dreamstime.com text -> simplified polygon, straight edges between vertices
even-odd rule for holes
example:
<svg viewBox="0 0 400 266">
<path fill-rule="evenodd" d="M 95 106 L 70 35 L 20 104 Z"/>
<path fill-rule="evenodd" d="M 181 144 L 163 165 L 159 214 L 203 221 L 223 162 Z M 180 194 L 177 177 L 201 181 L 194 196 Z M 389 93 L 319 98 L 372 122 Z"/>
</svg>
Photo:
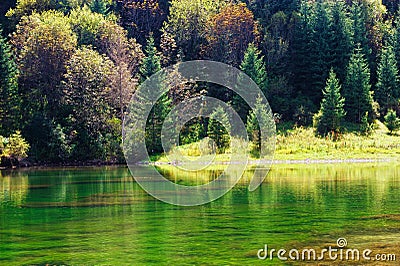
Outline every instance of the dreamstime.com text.
<svg viewBox="0 0 400 266">
<path fill-rule="evenodd" d="M 330 246 L 317 251 L 314 249 L 301 249 L 303 250 L 293 249 L 289 250 L 283 249 L 269 249 L 267 243 L 263 248 L 258 250 L 257 255 L 258 259 L 263 260 L 272 260 L 276 258 L 282 261 L 309 261 L 307 262 L 316 261 L 364 261 L 387 262 L 396 262 L 396 254 L 379 254 L 370 249 L 363 249 L 365 250 L 347 248 L 347 240 L 344 238 L 338 238 L 336 246 Z"/>
</svg>

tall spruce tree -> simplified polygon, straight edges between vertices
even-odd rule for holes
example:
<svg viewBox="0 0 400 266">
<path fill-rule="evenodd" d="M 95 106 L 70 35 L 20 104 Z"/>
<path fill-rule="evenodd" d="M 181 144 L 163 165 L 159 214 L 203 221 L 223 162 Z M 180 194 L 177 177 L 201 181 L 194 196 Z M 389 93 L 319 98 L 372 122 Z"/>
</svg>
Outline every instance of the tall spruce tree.
<svg viewBox="0 0 400 266">
<path fill-rule="evenodd" d="M 164 120 L 169 112 L 170 108 L 171 101 L 167 93 L 163 93 L 162 97 L 154 104 L 147 121 L 146 130 L 146 142 L 149 152 L 153 153 L 162 151 L 161 138 L 161 131 Z M 140 73 L 143 81 L 149 78 L 154 74 L 161 70 L 161 59 L 156 48 L 154 43 L 154 39 L 152 35 L 149 36 L 145 50 L 146 57 L 143 59 L 142 64 L 140 68 Z M 152 89 L 158 90 L 155 94 L 166 91 L 162 80 L 159 80 Z"/>
<path fill-rule="evenodd" d="M 330 45 L 332 35 L 330 31 L 331 23 L 327 10 L 327 3 L 317 2 L 314 7 L 315 11 L 311 21 L 312 26 L 311 45 L 311 52 L 309 56 L 311 60 L 309 68 L 311 73 L 308 78 L 310 85 L 304 94 L 317 106 L 320 102 L 322 97 L 321 90 L 323 88 L 329 74 L 329 70 L 332 59 Z"/>
<path fill-rule="evenodd" d="M 266 67 L 262 56 L 260 55 L 261 53 L 253 43 L 251 43 L 245 53 L 244 58 L 241 64 L 240 69 L 250 77 L 259 87 L 265 96 L 267 93 L 267 76 Z M 249 107 L 239 95 L 233 95 L 233 105 L 236 109 L 240 115 L 244 122 L 249 112 Z M 239 79 L 239 85 L 241 83 Z"/>
<path fill-rule="evenodd" d="M 369 66 L 374 63 L 372 55 L 372 51 L 368 37 L 367 22 L 367 7 L 365 6 L 365 2 L 358 0 L 351 6 L 351 16 L 353 23 L 352 27 L 353 39 L 353 47 L 356 48 L 360 47 L 365 57 L 368 61 Z"/>
<path fill-rule="evenodd" d="M 381 114 L 385 114 L 389 109 L 395 108 L 398 102 L 400 96 L 399 79 L 399 72 L 397 66 L 395 54 L 394 50 L 392 46 L 388 45 L 382 49 L 381 58 L 378 67 L 377 76 L 378 74 L 378 81 L 376 85 L 375 94 L 375 98 L 379 104 L 381 108 Z"/>
<path fill-rule="evenodd" d="M 362 123 L 363 117 L 367 114 L 371 116 L 373 112 L 373 99 L 371 90 L 370 77 L 370 72 L 368 62 L 365 58 L 362 48 L 359 47 L 354 50 L 353 54 L 350 59 L 349 66 L 348 64 L 346 79 L 344 85 L 345 108 L 347 115 L 347 121 L 354 123 Z"/>
<path fill-rule="evenodd" d="M 272 117 L 272 113 L 269 111 L 265 102 L 264 103 L 260 94 L 256 100 L 256 104 L 248 116 L 246 126 L 247 133 L 252 143 L 252 147 L 251 152 L 254 156 L 258 157 L 262 157 L 267 154 L 261 154 L 262 150 L 262 144 L 267 145 L 267 139 L 262 139 L 272 136 L 272 132 L 276 130 L 274 126 L 271 123 Z M 261 133 L 263 132 L 267 133 L 266 136 Z M 264 150 L 265 153 L 269 151 Z"/>
<path fill-rule="evenodd" d="M 20 101 L 18 97 L 18 70 L 12 54 L 11 49 L 7 42 L 5 38 L 2 37 L 2 31 L 0 27 L 0 135 L 8 135 L 15 131 L 19 125 L 20 119 L 19 115 Z"/>
<path fill-rule="evenodd" d="M 301 1 L 299 11 L 295 13 L 292 19 L 293 28 L 293 36 L 291 37 L 290 54 L 291 59 L 290 61 L 291 83 L 294 85 L 298 92 L 302 94 L 306 93 L 309 88 L 309 78 L 311 75 L 310 67 L 311 63 L 310 52 L 311 54 L 311 46 L 310 37 L 312 34 L 312 29 L 310 21 L 312 16 L 312 11 L 311 4 L 306 1 Z"/>
<path fill-rule="evenodd" d="M 352 40 L 351 19 L 349 18 L 349 14 L 347 14 L 345 3 L 344 1 L 335 1 L 332 6 L 331 11 L 332 15 L 332 19 L 330 31 L 331 32 L 330 47 L 332 59 L 332 66 L 339 80 L 344 81 L 346 74 L 346 68 L 348 64 L 353 48 Z"/>
<path fill-rule="evenodd" d="M 400 68 L 400 12 L 398 12 L 394 22 L 394 34 L 390 37 L 392 38 L 391 40 L 394 48 L 395 56 L 396 54 L 397 67 Z"/>
<path fill-rule="evenodd" d="M 341 95 L 340 91 L 341 87 L 335 73 L 333 69 L 331 69 L 323 94 L 324 96 L 321 103 L 321 107 L 319 113 L 316 115 L 315 120 L 317 133 L 321 135 L 325 135 L 329 133 L 336 133 L 340 132 L 342 120 L 345 116 L 344 103 L 345 101 Z"/>
<path fill-rule="evenodd" d="M 208 127 L 208 136 L 215 141 L 216 147 L 217 145 L 218 152 L 223 153 L 224 153 L 227 148 L 229 148 L 230 131 L 231 131 L 229 119 L 227 114 L 222 107 L 218 107 L 210 116 L 210 119 Z M 226 125 L 229 128 L 225 128 Z"/>
</svg>

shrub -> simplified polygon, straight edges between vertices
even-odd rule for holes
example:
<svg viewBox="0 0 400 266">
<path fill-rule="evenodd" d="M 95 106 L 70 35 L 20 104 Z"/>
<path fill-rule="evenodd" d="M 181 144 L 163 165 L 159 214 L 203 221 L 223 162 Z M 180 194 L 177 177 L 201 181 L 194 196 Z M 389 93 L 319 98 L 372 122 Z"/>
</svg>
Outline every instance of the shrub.
<svg viewBox="0 0 400 266">
<path fill-rule="evenodd" d="M 390 109 L 385 117 L 385 124 L 387 127 L 391 135 L 393 132 L 398 130 L 400 127 L 400 120 L 397 116 L 396 112 L 394 110 Z"/>
<path fill-rule="evenodd" d="M 7 138 L 0 136 L 0 149 L 1 165 L 5 166 L 4 165 L 13 167 L 14 163 L 18 163 L 22 159 L 26 158 L 30 145 L 26 141 L 21 135 L 20 131 L 16 131 L 16 132 Z"/>
</svg>

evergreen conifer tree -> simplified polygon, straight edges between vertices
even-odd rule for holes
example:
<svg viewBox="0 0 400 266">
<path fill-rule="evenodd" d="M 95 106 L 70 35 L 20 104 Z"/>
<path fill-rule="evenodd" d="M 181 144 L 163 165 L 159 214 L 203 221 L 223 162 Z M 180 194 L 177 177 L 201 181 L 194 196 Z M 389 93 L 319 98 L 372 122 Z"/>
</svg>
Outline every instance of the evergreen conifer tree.
<svg viewBox="0 0 400 266">
<path fill-rule="evenodd" d="M 345 110 L 347 114 L 347 121 L 354 123 L 361 123 L 363 117 L 367 113 L 372 116 L 373 112 L 373 101 L 371 89 L 370 78 L 370 72 L 367 60 L 366 60 L 361 48 L 359 47 L 354 50 L 354 51 L 347 68 L 347 72 L 346 79 L 344 85 Z"/>
<path fill-rule="evenodd" d="M 163 92 L 162 97 L 155 103 L 153 103 L 153 107 L 151 111 L 147 122 L 146 129 L 146 142 L 149 152 L 153 153 L 162 151 L 161 138 L 161 131 L 164 120 L 169 113 L 171 101 L 167 94 L 165 90 L 165 85 L 162 79 L 153 84 L 157 85 L 151 88 L 157 90 L 156 94 Z M 150 77 L 154 74 L 161 70 L 161 59 L 155 46 L 153 36 L 151 35 L 148 40 L 145 50 L 146 57 L 143 59 L 142 64 L 140 68 L 140 73 L 143 81 Z M 147 93 L 153 93 L 152 91 Z"/>
<path fill-rule="evenodd" d="M 344 100 L 340 93 L 341 87 L 334 71 L 332 68 L 323 93 L 324 96 L 321 103 L 321 107 L 319 112 L 316 117 L 316 127 L 317 133 L 321 135 L 325 135 L 329 133 L 337 133 L 340 131 L 342 119 L 343 119 L 345 115 L 344 106 Z"/>
<path fill-rule="evenodd" d="M 250 77 L 259 87 L 265 96 L 267 93 L 267 76 L 266 67 L 262 56 L 260 55 L 261 53 L 254 44 L 250 44 L 247 49 L 240 67 L 240 69 Z M 236 109 L 244 122 L 249 112 L 249 108 L 242 98 L 238 95 L 234 95 L 233 100 L 233 104 Z M 239 86 L 241 83 L 239 79 Z M 239 89 L 244 89 L 243 87 Z"/>
<path fill-rule="evenodd" d="M 108 9 L 107 4 L 104 0 L 92 0 L 91 5 L 90 3 L 90 8 L 92 12 L 94 12 L 105 15 L 108 13 Z"/>
<path fill-rule="evenodd" d="M 230 124 L 228 116 L 222 107 L 218 107 L 211 115 L 208 127 L 208 136 L 215 141 L 218 151 L 218 152 L 223 153 L 228 147 L 229 149 L 229 143 L 230 135 L 229 137 L 230 129 Z M 229 126 L 226 129 L 225 126 Z"/>
<path fill-rule="evenodd" d="M 381 113 L 386 113 L 389 109 L 394 108 L 397 103 L 400 96 L 399 79 L 399 75 L 394 50 L 392 46 L 388 45 L 382 49 L 381 58 L 378 67 L 378 73 L 377 71 L 378 79 L 378 83 L 376 84 L 375 97 L 379 104 L 381 108 Z"/>
<path fill-rule="evenodd" d="M 369 44 L 367 28 L 366 21 L 367 18 L 366 9 L 362 1 L 356 1 L 353 5 L 351 11 L 352 15 L 353 27 L 352 26 L 353 34 L 353 44 L 356 49 L 359 45 L 361 48 L 362 52 L 366 57 L 369 60 L 372 52 L 370 47 Z M 370 60 L 369 63 L 371 63 Z"/>
<path fill-rule="evenodd" d="M 263 100 L 260 94 L 256 100 L 256 104 L 250 113 L 247 119 L 246 127 L 248 135 L 253 144 L 251 151 L 254 156 L 258 156 L 262 157 L 264 155 L 260 153 L 262 149 L 262 143 L 266 144 L 267 140 L 261 138 L 269 136 L 263 136 L 262 137 L 260 124 L 263 128 L 261 129 L 268 134 L 266 135 L 270 135 L 273 130 L 271 123 L 272 115 L 270 111 L 268 110 L 266 105 Z"/>
<path fill-rule="evenodd" d="M 346 74 L 346 68 L 348 64 L 353 48 L 352 40 L 351 21 L 346 11 L 345 1 L 334 1 L 331 11 L 332 15 L 331 29 L 330 27 L 331 38 L 329 42 L 331 52 L 332 62 L 332 67 L 333 67 L 338 79 L 344 81 Z"/>
<path fill-rule="evenodd" d="M 308 80 L 310 81 L 310 85 L 305 94 L 316 106 L 320 102 L 322 97 L 321 90 L 323 88 L 329 74 L 329 70 L 332 59 L 330 44 L 332 37 L 330 30 L 331 26 L 331 22 L 327 10 L 327 4 L 325 3 L 317 2 L 314 7 L 315 11 L 311 21 L 313 32 L 311 36 L 311 43 L 312 51 L 309 55 L 311 59 L 310 66 L 309 65 L 310 73 Z"/>
<path fill-rule="evenodd" d="M 385 117 L 385 124 L 387 127 L 391 135 L 395 131 L 397 131 L 400 127 L 400 120 L 397 116 L 396 111 L 390 109 Z"/>
</svg>

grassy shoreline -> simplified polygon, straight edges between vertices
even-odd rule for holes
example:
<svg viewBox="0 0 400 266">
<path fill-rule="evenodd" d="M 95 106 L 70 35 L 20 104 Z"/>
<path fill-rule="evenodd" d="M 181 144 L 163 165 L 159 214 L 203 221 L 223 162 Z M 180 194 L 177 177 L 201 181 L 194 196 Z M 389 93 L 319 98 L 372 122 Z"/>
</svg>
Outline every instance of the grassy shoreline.
<svg viewBox="0 0 400 266">
<path fill-rule="evenodd" d="M 310 163 L 359 162 L 375 162 L 400 161 L 400 136 L 396 135 L 389 135 L 386 127 L 382 123 L 377 122 L 374 130 L 370 135 L 366 136 L 354 133 L 343 133 L 338 141 L 330 137 L 321 138 L 316 136 L 313 128 L 305 128 L 301 127 L 278 131 L 276 141 L 276 147 L 273 159 L 274 163 L 283 164 L 291 164 L 295 163 L 306 164 Z M 180 149 L 184 155 L 195 158 L 197 151 L 199 145 L 195 143 L 184 146 Z M 214 162 L 219 163 L 230 162 L 230 154 L 220 154 L 215 157 Z M 162 156 L 153 158 L 156 163 L 168 163 L 167 155 L 160 155 Z M 252 161 L 258 160 L 252 157 Z"/>
</svg>

